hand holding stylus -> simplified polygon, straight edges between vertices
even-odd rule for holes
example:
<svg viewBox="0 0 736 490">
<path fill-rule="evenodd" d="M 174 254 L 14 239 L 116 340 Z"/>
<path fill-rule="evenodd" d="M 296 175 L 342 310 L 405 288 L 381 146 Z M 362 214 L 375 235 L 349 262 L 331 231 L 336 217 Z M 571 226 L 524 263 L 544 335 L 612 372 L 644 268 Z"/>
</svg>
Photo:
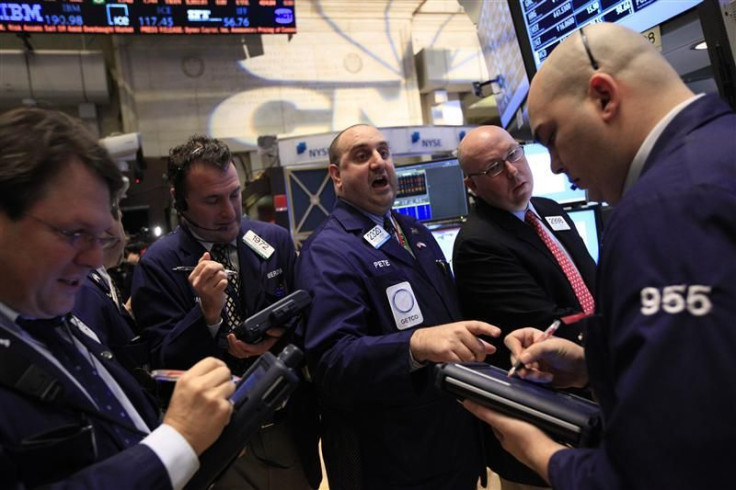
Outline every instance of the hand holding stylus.
<svg viewBox="0 0 736 490">
<path fill-rule="evenodd" d="M 505 339 L 505 343 L 516 359 L 514 366 L 509 372 L 509 376 L 516 375 L 528 380 L 543 383 L 550 383 L 558 388 L 573 387 L 584 387 L 588 381 L 587 370 L 583 348 L 573 342 L 553 335 L 560 325 L 574 323 L 589 315 L 581 313 L 561 318 L 552 323 L 544 332 L 533 328 L 524 328 L 513 331 Z"/>
</svg>

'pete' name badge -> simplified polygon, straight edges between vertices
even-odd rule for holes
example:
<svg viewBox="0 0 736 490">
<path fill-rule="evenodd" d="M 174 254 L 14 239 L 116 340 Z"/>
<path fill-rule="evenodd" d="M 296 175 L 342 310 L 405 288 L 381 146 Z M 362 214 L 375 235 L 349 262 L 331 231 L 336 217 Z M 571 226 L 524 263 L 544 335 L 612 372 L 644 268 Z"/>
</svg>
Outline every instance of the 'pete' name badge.
<svg viewBox="0 0 736 490">
<path fill-rule="evenodd" d="M 269 259 L 274 252 L 274 248 L 266 241 L 259 236 L 251 230 L 250 230 L 242 237 L 242 241 L 264 259 Z"/>
<path fill-rule="evenodd" d="M 423 322 L 423 316 L 417 302 L 410 283 L 405 281 L 389 287 L 385 290 L 391 307 L 396 326 L 400 330 L 411 328 Z"/>
<path fill-rule="evenodd" d="M 383 245 L 387 241 L 392 237 L 388 232 L 386 232 L 381 226 L 377 225 L 369 230 L 363 237 L 373 248 L 377 249 Z"/>
<path fill-rule="evenodd" d="M 547 216 L 549 217 L 544 217 L 554 231 L 558 231 L 569 230 L 571 229 L 567 222 L 566 222 L 562 216 Z"/>
</svg>

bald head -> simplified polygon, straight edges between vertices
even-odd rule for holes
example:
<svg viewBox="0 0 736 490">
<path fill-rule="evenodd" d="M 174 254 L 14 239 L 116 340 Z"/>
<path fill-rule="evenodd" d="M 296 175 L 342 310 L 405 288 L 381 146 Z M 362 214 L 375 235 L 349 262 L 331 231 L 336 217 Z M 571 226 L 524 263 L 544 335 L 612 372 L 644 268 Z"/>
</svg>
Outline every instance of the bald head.
<svg viewBox="0 0 736 490">
<path fill-rule="evenodd" d="M 629 90 L 627 95 L 648 100 L 646 111 L 651 114 L 652 110 L 665 113 L 691 94 L 676 72 L 647 39 L 639 33 L 616 24 L 606 23 L 597 23 L 584 27 L 584 33 L 590 52 L 590 58 L 586 50 L 581 33 L 582 29 L 572 34 L 556 48 L 546 60 L 532 81 L 529 96 L 529 111 L 531 120 L 541 106 L 551 99 L 560 96 L 572 96 L 582 100 L 588 93 L 591 76 L 595 73 L 604 73 L 612 76 Z M 596 71 L 592 65 L 594 59 L 599 67 Z"/>
<path fill-rule="evenodd" d="M 470 131 L 462 140 L 458 148 L 458 162 L 466 175 L 465 184 L 476 196 L 490 205 L 507 211 L 526 210 L 533 188 L 533 176 L 525 157 L 517 152 L 519 145 L 509 133 L 497 126 L 481 126 Z M 485 173 L 499 164 L 500 174 Z M 514 160 L 515 155 L 520 158 Z"/>
<path fill-rule="evenodd" d="M 350 126 L 344 129 L 337 134 L 332 141 L 329 147 L 328 152 L 329 163 L 339 166 L 340 160 L 344 152 L 344 148 L 342 148 L 341 143 L 342 136 L 350 132 L 355 128 L 364 127 L 375 128 L 367 124 L 362 123 L 358 123 Z"/>
<path fill-rule="evenodd" d="M 459 164 L 465 174 L 478 172 L 484 170 L 483 154 L 490 148 L 496 147 L 504 143 L 508 143 L 513 144 L 515 140 L 509 133 L 500 127 L 488 125 L 475 128 L 466 134 L 458 146 L 457 153 Z"/>
<path fill-rule="evenodd" d="M 572 183 L 589 190 L 593 199 L 615 203 L 620 198 L 629 166 L 644 140 L 657 123 L 673 108 L 693 95 L 671 66 L 642 35 L 616 24 L 600 23 L 590 25 L 572 34 L 552 52 L 532 81 L 528 101 L 531 128 L 535 138 L 550 149 L 552 171 L 567 173 Z"/>
</svg>

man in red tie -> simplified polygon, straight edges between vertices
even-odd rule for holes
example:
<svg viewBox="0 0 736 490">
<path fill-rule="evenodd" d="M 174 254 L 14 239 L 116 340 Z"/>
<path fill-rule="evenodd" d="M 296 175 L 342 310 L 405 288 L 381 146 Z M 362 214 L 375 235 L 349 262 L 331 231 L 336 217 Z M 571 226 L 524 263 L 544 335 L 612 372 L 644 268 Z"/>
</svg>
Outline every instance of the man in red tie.
<svg viewBox="0 0 736 490">
<path fill-rule="evenodd" d="M 559 204 L 547 198 L 532 197 L 533 177 L 522 146 L 506 131 L 496 126 L 481 126 L 469 132 L 461 142 L 458 149 L 459 162 L 466 175 L 465 183 L 475 196 L 475 206 L 459 234 L 454 247 L 453 264 L 463 316 L 467 318 L 476 318 L 499 326 L 505 334 L 522 327 L 534 326 L 543 330 L 556 318 L 579 312 L 592 313 L 594 307 L 593 290 L 595 274 L 595 265 L 573 223 Z M 514 488 L 510 481 L 532 486 L 520 488 L 535 488 L 546 485 L 539 477 L 502 450 L 494 438 L 490 436 L 488 466 L 500 474 L 504 488 Z M 510 356 L 501 338 L 491 340 L 499 351 L 488 358 L 488 362 L 506 369 L 510 368 Z M 578 342 L 581 331 L 574 325 L 562 325 L 556 335 Z"/>
<path fill-rule="evenodd" d="M 660 52 L 642 34 L 614 23 L 593 23 L 572 33 L 552 51 L 531 82 L 528 105 L 532 134 L 550 150 L 552 171 L 566 173 L 572 182 L 615 207 L 607 221 L 598 272 L 597 314 L 587 322 L 584 348 L 558 337 L 537 343 L 543 332 L 530 328 L 513 331 L 504 341 L 525 367 L 517 371 L 521 377 L 558 387 L 590 385 L 598 400 L 605 429 L 600 445 L 590 448 L 569 448 L 552 440 L 538 428 L 466 400 L 465 406 L 494 427 L 505 448 L 557 488 L 580 490 L 720 489 L 733 487 L 736 391 L 732 387 L 736 370 L 734 317 L 736 313 L 736 164 L 736 113 L 715 94 L 694 94 Z"/>
</svg>

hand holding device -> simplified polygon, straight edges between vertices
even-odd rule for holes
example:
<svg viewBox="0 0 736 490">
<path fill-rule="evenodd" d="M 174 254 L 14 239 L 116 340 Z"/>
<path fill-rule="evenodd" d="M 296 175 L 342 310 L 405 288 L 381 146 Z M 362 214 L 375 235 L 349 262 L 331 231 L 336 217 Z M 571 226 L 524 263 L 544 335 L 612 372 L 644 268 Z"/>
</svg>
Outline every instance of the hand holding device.
<svg viewBox="0 0 736 490">
<path fill-rule="evenodd" d="M 305 290 L 297 290 L 266 308 L 248 318 L 242 323 L 234 328 L 233 332 L 238 339 L 244 342 L 253 344 L 262 340 L 266 333 L 271 328 L 281 326 L 295 315 L 307 307 L 311 302 L 311 297 Z"/>
<path fill-rule="evenodd" d="M 509 379 L 505 370 L 483 363 L 443 363 L 435 366 L 435 383 L 437 387 L 454 395 L 463 400 L 468 399 L 490 408 L 499 413 L 526 421 L 540 428 L 556 440 L 574 446 L 590 446 L 596 443 L 600 435 L 601 428 L 599 408 L 597 404 L 589 400 L 564 392 L 554 390 L 516 377 Z"/>
<path fill-rule="evenodd" d="M 228 399 L 233 393 L 235 385 L 231 380 L 231 373 L 223 361 L 213 358 L 205 358 L 180 376 L 175 386 L 169 407 L 165 415 L 163 422 L 173 427 L 187 440 L 194 450 L 199 455 L 215 441 L 229 421 L 233 408 Z"/>
<path fill-rule="evenodd" d="M 228 405 L 232 406 L 233 412 L 230 422 L 221 435 L 200 457 L 200 468 L 185 487 L 186 490 L 207 489 L 236 458 L 251 436 L 256 433 L 267 418 L 271 414 L 286 401 L 288 397 L 296 388 L 300 380 L 297 369 L 302 363 L 303 353 L 293 345 L 287 345 L 277 357 L 269 352 L 264 353 L 246 372 L 238 383 Z"/>
</svg>

